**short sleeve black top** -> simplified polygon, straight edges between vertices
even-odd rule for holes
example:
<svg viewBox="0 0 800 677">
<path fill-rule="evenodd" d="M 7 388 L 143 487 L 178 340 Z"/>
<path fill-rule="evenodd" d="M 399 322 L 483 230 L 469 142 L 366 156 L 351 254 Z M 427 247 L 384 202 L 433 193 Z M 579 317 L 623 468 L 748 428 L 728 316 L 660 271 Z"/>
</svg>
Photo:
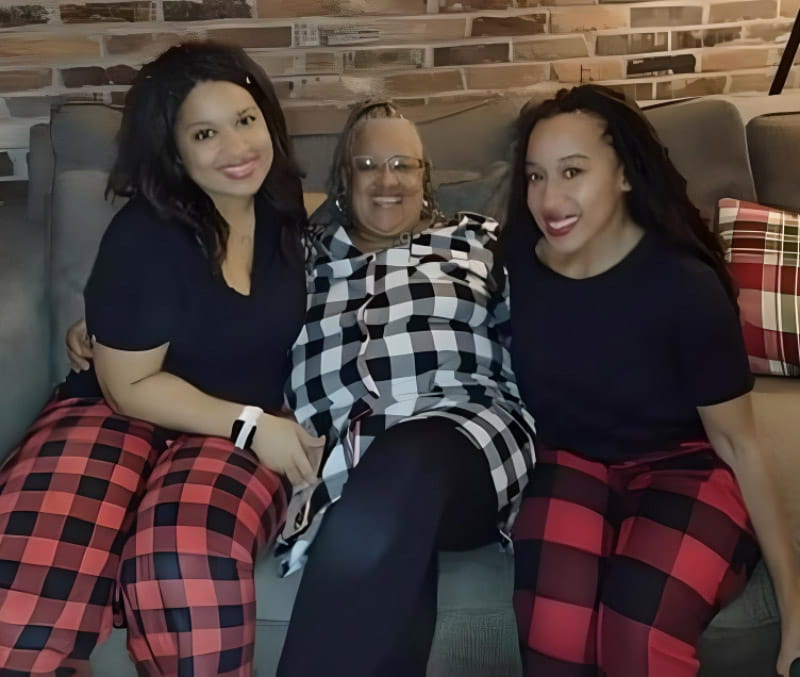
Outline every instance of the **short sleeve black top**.
<svg viewBox="0 0 800 677">
<path fill-rule="evenodd" d="M 517 248 L 508 260 L 511 300 L 512 360 L 523 398 L 536 420 L 540 442 L 549 448 L 566 449 L 604 460 L 616 460 L 667 450 L 684 441 L 702 439 L 706 436 L 696 407 L 725 402 L 749 391 L 753 384 L 736 311 L 712 267 L 690 254 L 684 253 L 653 234 L 646 234 L 622 261 L 604 273 L 583 280 L 560 275 L 543 264 L 535 254 L 534 244 Z"/>
<path fill-rule="evenodd" d="M 98 254 L 84 292 L 87 328 L 99 343 L 118 350 L 146 350 L 170 342 L 163 369 L 182 378 L 209 395 L 276 411 L 283 405 L 283 391 L 289 368 L 289 351 L 303 323 L 305 311 L 305 279 L 300 241 L 281 227 L 281 216 L 265 199 L 257 198 L 250 295 L 243 295 L 228 286 L 222 276 L 213 274 L 207 257 L 195 234 L 185 227 L 162 221 L 144 199 L 132 199 L 113 219 L 101 241 Z M 70 375 L 63 388 L 65 394 L 85 394 L 94 375 Z"/>
</svg>

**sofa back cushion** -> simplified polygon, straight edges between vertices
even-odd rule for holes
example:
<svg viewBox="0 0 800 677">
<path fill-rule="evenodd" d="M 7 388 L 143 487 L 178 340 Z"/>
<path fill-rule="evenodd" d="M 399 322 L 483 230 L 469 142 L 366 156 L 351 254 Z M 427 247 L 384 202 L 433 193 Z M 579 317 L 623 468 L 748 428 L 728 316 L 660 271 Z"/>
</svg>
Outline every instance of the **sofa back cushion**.
<svg viewBox="0 0 800 677">
<path fill-rule="evenodd" d="M 63 339 L 66 328 L 83 314 L 82 291 L 95 257 L 99 241 L 112 216 L 125 202 L 117 199 L 113 204 L 104 198 L 105 184 L 115 156 L 115 136 L 122 118 L 119 110 L 96 104 L 68 104 L 55 109 L 51 117 L 50 133 L 54 163 L 52 186 L 50 224 L 51 234 L 50 277 L 52 305 L 51 326 L 51 372 L 56 381 L 62 379 L 68 369 Z"/>
<path fill-rule="evenodd" d="M 78 318 L 84 315 L 83 290 L 95 258 L 101 237 L 115 212 L 124 204 L 124 200 L 107 201 L 102 198 L 108 176 L 106 171 L 95 169 L 70 169 L 57 174 L 54 180 L 52 198 L 53 212 L 51 238 L 51 297 L 52 307 L 51 324 L 52 330 L 51 345 L 53 349 L 51 360 L 51 369 L 57 381 L 67 373 L 68 364 L 64 349 L 64 337 L 67 327 Z"/>
<path fill-rule="evenodd" d="M 662 142 L 668 149 L 670 158 L 678 170 L 687 180 L 689 196 L 711 225 L 714 221 L 718 202 L 721 198 L 730 196 L 749 201 L 755 200 L 756 194 L 752 175 L 750 171 L 745 130 L 739 111 L 731 102 L 717 99 L 693 99 L 647 108 L 645 114 L 654 126 Z"/>
<path fill-rule="evenodd" d="M 778 207 L 794 211 L 800 211 L 800 173 L 797 169 L 797 152 L 800 148 L 800 112 L 763 115 L 750 120 L 746 129 L 750 159 L 758 200 L 762 204 Z"/>
</svg>

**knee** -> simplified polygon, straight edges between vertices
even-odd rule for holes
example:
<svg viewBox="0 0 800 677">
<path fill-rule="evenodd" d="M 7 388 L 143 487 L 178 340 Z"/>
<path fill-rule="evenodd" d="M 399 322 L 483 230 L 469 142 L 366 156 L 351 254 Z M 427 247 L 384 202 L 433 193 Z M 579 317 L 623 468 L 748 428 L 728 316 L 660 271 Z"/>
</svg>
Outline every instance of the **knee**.
<svg viewBox="0 0 800 677">
<path fill-rule="evenodd" d="M 401 536 L 402 520 L 391 514 L 391 511 L 370 509 L 369 505 L 360 510 L 339 510 L 340 506 L 336 505 L 325 517 L 326 523 L 322 525 L 322 533 L 314 544 L 311 556 L 315 561 L 316 566 L 323 566 L 333 579 L 352 578 L 360 578 L 377 568 L 392 556 L 392 546 Z M 395 506 L 394 513 L 401 512 L 401 506 Z"/>
</svg>

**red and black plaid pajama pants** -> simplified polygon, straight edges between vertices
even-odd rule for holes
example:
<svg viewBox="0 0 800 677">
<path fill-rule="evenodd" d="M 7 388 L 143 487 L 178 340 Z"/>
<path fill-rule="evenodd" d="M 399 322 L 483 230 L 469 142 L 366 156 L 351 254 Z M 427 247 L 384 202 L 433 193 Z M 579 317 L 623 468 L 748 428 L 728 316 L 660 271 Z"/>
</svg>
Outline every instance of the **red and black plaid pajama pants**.
<svg viewBox="0 0 800 677">
<path fill-rule="evenodd" d="M 532 677 L 688 677 L 698 674 L 697 641 L 717 610 L 741 591 L 760 554 L 737 483 L 730 469 L 706 442 L 685 444 L 677 451 L 640 461 L 605 464 L 566 451 L 538 450 L 536 468 L 514 528 L 516 582 L 515 599 L 525 674 Z"/>
<path fill-rule="evenodd" d="M 286 495 L 280 478 L 263 467 L 249 451 L 241 451 L 223 438 L 184 436 L 169 441 L 164 432 L 147 423 L 114 414 L 102 400 L 51 400 L 0 472 L 0 672 L 5 677 L 20 675 L 65 675 L 86 673 L 90 651 L 111 632 L 115 607 L 124 615 L 129 635 L 128 649 L 142 675 L 192 676 L 223 675 L 251 675 L 255 625 L 254 558 L 275 535 L 285 516 Z"/>
</svg>

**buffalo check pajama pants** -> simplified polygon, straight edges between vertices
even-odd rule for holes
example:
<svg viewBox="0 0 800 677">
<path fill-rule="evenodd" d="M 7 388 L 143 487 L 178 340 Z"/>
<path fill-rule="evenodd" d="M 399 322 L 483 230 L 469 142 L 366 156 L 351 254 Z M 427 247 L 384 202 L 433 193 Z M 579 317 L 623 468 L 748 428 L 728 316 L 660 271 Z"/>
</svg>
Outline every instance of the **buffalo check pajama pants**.
<svg viewBox="0 0 800 677">
<path fill-rule="evenodd" d="M 263 467 L 249 451 L 239 450 L 223 438 L 181 435 L 169 440 L 165 432 L 145 422 L 115 414 L 101 399 L 51 400 L 0 471 L 0 673 L 4 676 L 86 674 L 91 650 L 109 635 L 115 619 L 128 625 L 128 649 L 141 675 L 194 676 L 251 674 L 255 625 L 254 559 L 279 530 L 286 512 L 286 493 L 281 478 Z"/>
<path fill-rule="evenodd" d="M 717 456 L 707 442 L 686 444 L 676 451 L 638 461 L 604 464 L 564 450 L 538 449 L 537 464 L 513 531 L 516 565 L 515 603 L 526 676 L 569 677 L 688 677 L 698 674 L 697 641 L 717 610 L 741 591 L 760 554 L 734 474 Z"/>
</svg>

